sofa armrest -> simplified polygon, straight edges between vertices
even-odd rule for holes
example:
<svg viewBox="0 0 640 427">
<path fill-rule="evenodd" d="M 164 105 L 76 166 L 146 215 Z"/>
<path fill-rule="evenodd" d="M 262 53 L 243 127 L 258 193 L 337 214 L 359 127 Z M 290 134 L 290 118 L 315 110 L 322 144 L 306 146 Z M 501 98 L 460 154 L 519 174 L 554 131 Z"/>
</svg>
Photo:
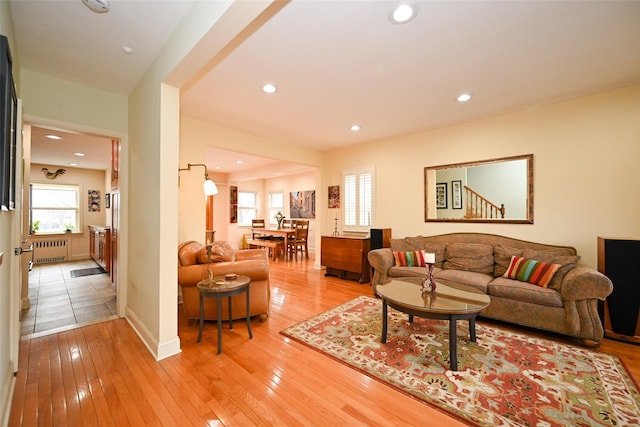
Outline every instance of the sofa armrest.
<svg viewBox="0 0 640 427">
<path fill-rule="evenodd" d="M 369 251 L 367 256 L 370 265 L 375 271 L 371 283 L 375 291 L 375 285 L 382 284 L 388 279 L 388 271 L 394 264 L 394 259 L 393 254 L 390 248 L 382 248 Z"/>
<path fill-rule="evenodd" d="M 572 300 L 595 299 L 604 300 L 613 291 L 613 285 L 610 279 L 601 273 L 593 269 L 583 266 L 577 266 L 567 273 L 562 282 L 560 294 L 561 293 L 563 300 Z"/>
</svg>

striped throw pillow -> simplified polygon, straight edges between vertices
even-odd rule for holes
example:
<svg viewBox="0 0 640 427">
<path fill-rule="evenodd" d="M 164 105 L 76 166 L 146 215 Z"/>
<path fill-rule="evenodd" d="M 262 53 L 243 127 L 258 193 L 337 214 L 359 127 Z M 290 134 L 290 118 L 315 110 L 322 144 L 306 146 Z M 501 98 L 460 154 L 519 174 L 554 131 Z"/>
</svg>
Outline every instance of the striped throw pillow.
<svg viewBox="0 0 640 427">
<path fill-rule="evenodd" d="M 396 266 L 421 267 L 426 267 L 425 259 L 425 255 L 426 251 L 422 250 L 416 251 L 401 251 L 393 252 L 394 257 Z"/>
<path fill-rule="evenodd" d="M 518 256 L 512 256 L 510 263 L 503 277 L 530 283 L 546 288 L 555 274 L 561 266 L 560 264 L 547 263 Z"/>
</svg>

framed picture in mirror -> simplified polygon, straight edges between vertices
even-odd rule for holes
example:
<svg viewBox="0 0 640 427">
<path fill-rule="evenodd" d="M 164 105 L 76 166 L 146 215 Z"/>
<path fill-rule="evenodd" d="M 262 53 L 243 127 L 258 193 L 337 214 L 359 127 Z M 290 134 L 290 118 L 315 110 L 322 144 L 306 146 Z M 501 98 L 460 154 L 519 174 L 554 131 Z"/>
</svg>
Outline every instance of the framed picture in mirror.
<svg viewBox="0 0 640 427">
<path fill-rule="evenodd" d="M 437 183 L 435 187 L 436 197 L 436 209 L 447 209 L 448 205 L 447 201 L 448 197 L 447 190 L 447 183 Z"/>
</svg>

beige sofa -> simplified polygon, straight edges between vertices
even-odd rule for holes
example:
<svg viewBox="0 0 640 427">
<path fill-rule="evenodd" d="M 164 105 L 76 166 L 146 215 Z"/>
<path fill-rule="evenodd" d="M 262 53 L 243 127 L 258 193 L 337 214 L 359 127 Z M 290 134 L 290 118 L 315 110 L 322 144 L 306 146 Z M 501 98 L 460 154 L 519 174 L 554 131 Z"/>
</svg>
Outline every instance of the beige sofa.
<svg viewBox="0 0 640 427">
<path fill-rule="evenodd" d="M 213 242 L 211 257 L 213 261 L 209 266 L 214 276 L 222 276 L 233 273 L 250 277 L 250 316 L 258 316 L 260 320 L 265 320 L 269 313 L 270 294 L 269 265 L 268 251 L 258 249 L 254 249 L 234 251 L 226 242 Z M 199 292 L 196 286 L 198 282 L 208 277 L 207 268 L 207 262 L 208 256 L 206 246 L 200 242 L 189 241 L 180 244 L 178 248 L 178 284 L 181 288 L 183 299 L 183 308 L 188 319 L 199 319 Z M 232 296 L 232 319 L 244 319 L 246 315 L 246 301 L 245 294 Z M 204 320 L 217 320 L 216 298 L 204 298 Z M 223 298 L 222 303 L 223 320 L 228 320 L 228 303 L 227 298 Z"/>
<path fill-rule="evenodd" d="M 368 258 L 374 273 L 371 283 L 374 291 L 378 284 L 384 284 L 388 279 L 412 276 L 427 276 L 427 269 L 423 267 L 396 265 L 393 252 L 424 251 L 437 254 L 434 275 L 435 282 L 463 289 L 487 293 L 491 299 L 490 305 L 481 312 L 481 316 L 579 338 L 586 346 L 597 347 L 603 338 L 603 327 L 598 314 L 598 300 L 604 300 L 613 290 L 613 284 L 607 277 L 595 270 L 578 264 L 580 258 L 573 247 L 550 245 L 520 240 L 502 236 L 482 233 L 454 233 L 427 237 L 419 236 L 391 240 L 391 247 L 369 251 Z M 504 277 L 513 256 L 561 265 L 546 287 Z"/>
</svg>

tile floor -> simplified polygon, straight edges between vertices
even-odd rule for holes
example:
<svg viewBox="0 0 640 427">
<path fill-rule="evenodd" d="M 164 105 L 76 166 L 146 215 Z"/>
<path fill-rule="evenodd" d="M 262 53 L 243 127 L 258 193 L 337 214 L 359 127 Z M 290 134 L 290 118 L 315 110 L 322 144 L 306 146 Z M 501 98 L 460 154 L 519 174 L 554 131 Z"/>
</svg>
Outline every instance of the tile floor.
<svg viewBox="0 0 640 427">
<path fill-rule="evenodd" d="M 107 273 L 74 278 L 70 274 L 71 270 L 99 267 L 92 259 L 60 263 L 35 265 L 29 275 L 29 294 L 31 307 L 22 314 L 21 325 L 21 331 L 22 339 L 28 339 L 75 328 L 88 324 L 115 318 L 117 313 L 116 294 L 111 285 L 110 277 Z"/>
</svg>

